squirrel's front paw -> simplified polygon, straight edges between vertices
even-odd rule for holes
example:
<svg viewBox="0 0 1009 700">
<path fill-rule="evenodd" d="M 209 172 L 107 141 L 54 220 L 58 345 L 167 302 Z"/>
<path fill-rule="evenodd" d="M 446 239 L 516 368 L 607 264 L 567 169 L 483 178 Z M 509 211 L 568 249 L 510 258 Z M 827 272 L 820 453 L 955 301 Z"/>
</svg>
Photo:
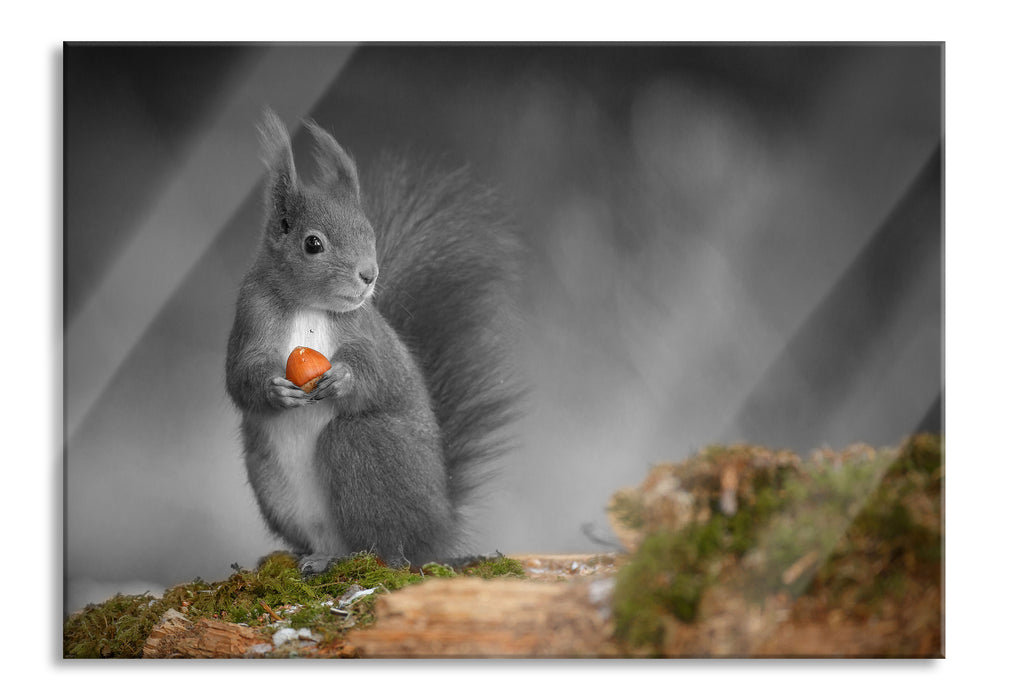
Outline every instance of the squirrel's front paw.
<svg viewBox="0 0 1009 700">
<path fill-rule="evenodd" d="M 283 377 L 273 377 L 269 383 L 267 393 L 268 400 L 271 406 L 280 409 L 293 408 L 308 405 L 311 400 L 311 394 L 307 394 L 299 387 Z"/>
<path fill-rule="evenodd" d="M 333 397 L 343 397 L 349 393 L 353 380 L 353 375 L 349 366 L 341 362 L 337 362 L 323 374 L 314 390 L 309 395 L 311 401 L 318 401 Z"/>
</svg>

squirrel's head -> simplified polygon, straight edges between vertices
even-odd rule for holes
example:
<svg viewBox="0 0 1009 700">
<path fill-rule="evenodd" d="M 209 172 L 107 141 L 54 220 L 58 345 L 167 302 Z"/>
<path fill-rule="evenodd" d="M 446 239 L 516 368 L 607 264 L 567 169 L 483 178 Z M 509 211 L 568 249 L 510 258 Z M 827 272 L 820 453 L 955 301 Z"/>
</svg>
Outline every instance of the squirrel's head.
<svg viewBox="0 0 1009 700">
<path fill-rule="evenodd" d="M 373 295 L 378 272 L 374 230 L 361 209 L 359 178 L 354 161 L 332 136 L 311 120 L 304 123 L 314 138 L 318 176 L 312 184 L 301 184 L 297 177 L 290 137 L 279 117 L 267 108 L 260 128 L 263 159 L 268 169 L 266 189 L 266 218 L 263 245 L 269 256 L 269 271 L 277 291 L 295 302 L 330 311 L 345 312 L 359 308 Z"/>
</svg>

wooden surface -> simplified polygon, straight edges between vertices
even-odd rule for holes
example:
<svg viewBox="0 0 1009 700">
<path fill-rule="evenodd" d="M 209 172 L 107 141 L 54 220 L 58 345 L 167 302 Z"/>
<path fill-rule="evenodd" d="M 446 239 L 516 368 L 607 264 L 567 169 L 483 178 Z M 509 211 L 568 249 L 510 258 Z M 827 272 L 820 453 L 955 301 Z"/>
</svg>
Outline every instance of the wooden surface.
<svg viewBox="0 0 1009 700">
<path fill-rule="evenodd" d="M 270 642 L 270 637 L 247 626 L 204 618 L 190 620 L 176 611 L 170 610 L 152 631 L 144 645 L 143 658 L 227 658 L 244 656 L 253 645 Z"/>
<path fill-rule="evenodd" d="M 601 603 L 605 586 L 589 581 L 547 582 L 500 579 L 492 580 L 456 578 L 431 580 L 380 598 L 377 603 L 375 624 L 368 628 L 351 632 L 347 639 L 363 657 L 594 657 L 611 654 L 609 617 Z"/>
</svg>

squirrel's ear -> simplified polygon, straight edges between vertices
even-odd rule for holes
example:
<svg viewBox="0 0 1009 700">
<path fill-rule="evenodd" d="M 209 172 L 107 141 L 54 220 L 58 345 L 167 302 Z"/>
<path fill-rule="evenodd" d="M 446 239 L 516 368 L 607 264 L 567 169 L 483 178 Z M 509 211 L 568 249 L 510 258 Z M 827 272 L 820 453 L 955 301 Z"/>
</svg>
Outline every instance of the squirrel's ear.
<svg viewBox="0 0 1009 700">
<path fill-rule="evenodd" d="M 293 153 L 289 133 L 276 113 L 267 107 L 264 111 L 262 121 L 258 128 L 260 137 L 262 159 L 266 165 L 269 173 L 266 194 L 268 205 L 272 205 L 277 211 L 285 211 L 288 197 L 293 193 L 297 181 Z"/>
<path fill-rule="evenodd" d="M 305 120 L 305 124 L 315 139 L 315 155 L 319 170 L 322 187 L 332 191 L 342 188 L 348 188 L 356 199 L 360 199 L 360 191 L 359 180 L 356 165 L 353 159 L 329 133 L 312 120 Z"/>
</svg>

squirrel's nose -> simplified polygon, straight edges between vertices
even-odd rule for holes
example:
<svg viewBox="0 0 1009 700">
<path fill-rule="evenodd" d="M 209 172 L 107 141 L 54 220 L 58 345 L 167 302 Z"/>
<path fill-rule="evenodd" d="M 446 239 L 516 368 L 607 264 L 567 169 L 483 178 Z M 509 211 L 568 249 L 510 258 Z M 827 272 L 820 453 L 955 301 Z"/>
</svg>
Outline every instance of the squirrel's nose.
<svg viewBox="0 0 1009 700">
<path fill-rule="evenodd" d="M 370 263 L 358 269 L 358 277 L 367 285 L 371 285 L 377 277 L 378 273 L 378 268 L 376 263 Z"/>
</svg>

